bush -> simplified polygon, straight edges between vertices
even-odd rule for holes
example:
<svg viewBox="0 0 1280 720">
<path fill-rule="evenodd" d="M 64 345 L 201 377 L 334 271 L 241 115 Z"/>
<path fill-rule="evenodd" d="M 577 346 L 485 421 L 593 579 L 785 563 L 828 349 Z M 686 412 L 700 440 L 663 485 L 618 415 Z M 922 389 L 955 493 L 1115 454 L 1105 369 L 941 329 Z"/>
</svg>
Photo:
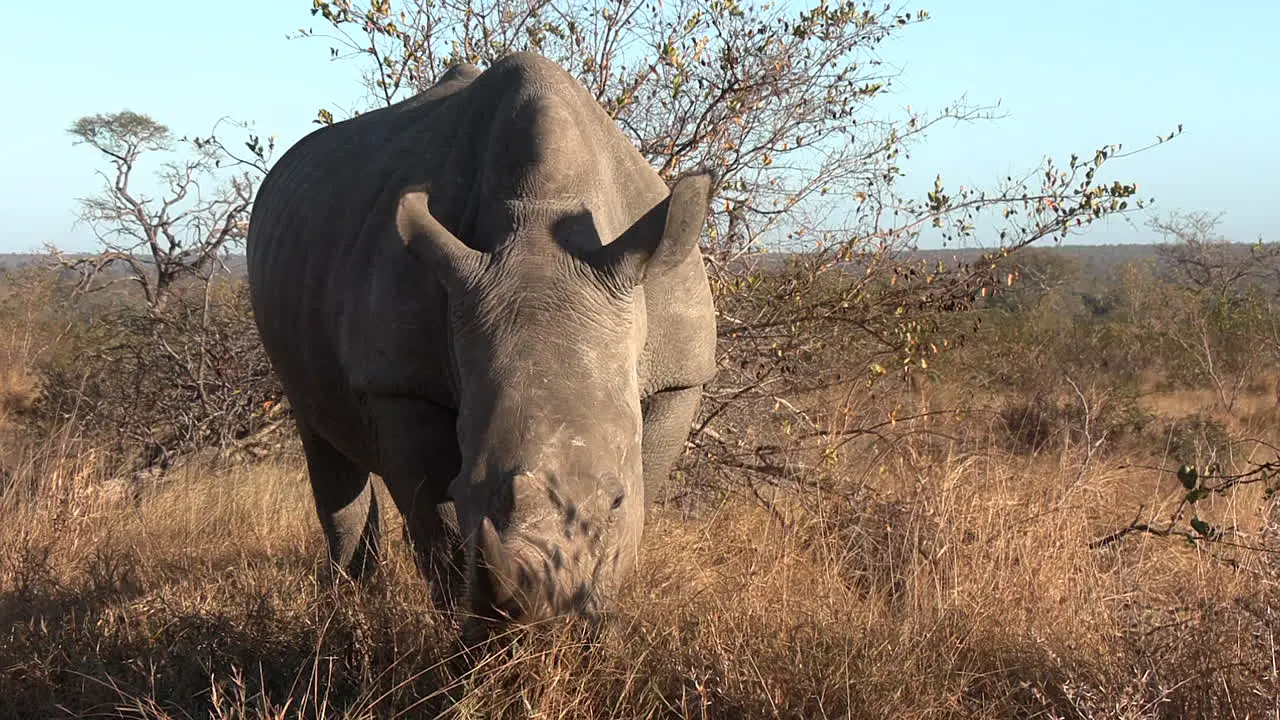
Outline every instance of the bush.
<svg viewBox="0 0 1280 720">
<path fill-rule="evenodd" d="M 46 394 L 37 419 L 43 433 L 70 422 L 86 438 L 100 443 L 118 460 L 135 470 L 151 467 L 167 468 L 181 454 L 212 448 L 252 450 L 283 419 L 282 394 L 257 335 L 244 281 L 212 283 L 206 292 L 180 293 L 162 313 L 126 301 L 110 305 L 82 319 L 69 341 L 70 350 L 39 366 Z"/>
<path fill-rule="evenodd" d="M 1227 460 L 1230 454 L 1231 438 L 1226 423 L 1202 413 L 1198 412 L 1168 422 L 1164 427 L 1165 455 L 1177 465 L 1188 464 L 1196 467 L 1203 468 L 1213 463 Z"/>
<path fill-rule="evenodd" d="M 1114 447 L 1123 440 L 1139 436 L 1147 429 L 1154 418 L 1153 414 L 1141 407 L 1134 395 L 1129 393 L 1093 393 L 1096 397 L 1086 398 L 1088 406 L 1077 396 L 1061 398 L 1052 393 L 1017 396 L 1004 404 L 999 413 L 1006 437 L 1006 446 L 1016 452 L 1034 454 L 1050 448 L 1055 443 L 1069 445 L 1105 441 L 1107 447 Z"/>
</svg>

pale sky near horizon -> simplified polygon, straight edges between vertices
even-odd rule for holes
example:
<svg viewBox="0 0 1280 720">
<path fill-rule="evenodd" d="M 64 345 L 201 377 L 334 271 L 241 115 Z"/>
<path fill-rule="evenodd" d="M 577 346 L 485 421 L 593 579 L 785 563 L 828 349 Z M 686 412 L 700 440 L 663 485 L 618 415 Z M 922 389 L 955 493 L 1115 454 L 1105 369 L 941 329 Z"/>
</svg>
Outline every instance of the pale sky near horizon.
<svg viewBox="0 0 1280 720">
<path fill-rule="evenodd" d="M 1280 44 L 1271 39 L 1280 23 L 1280 4 L 1225 0 L 1209 11 L 1204 3 L 1176 0 L 1121 3 L 1085 0 L 1068 3 L 1003 0 L 921 0 L 932 19 L 905 29 L 881 50 L 882 59 L 901 70 L 888 105 L 935 109 L 964 95 L 974 103 L 1000 103 L 1007 116 L 992 122 L 938 128 L 912 151 L 910 188 L 927 189 L 939 171 L 950 188 L 962 184 L 990 185 L 1006 175 L 1030 171 L 1047 153 L 1061 159 L 1116 141 L 1136 149 L 1183 123 L 1183 137 L 1115 166 L 1118 178 L 1138 181 L 1143 194 L 1155 197 L 1157 210 L 1224 212 L 1220 231 L 1237 241 L 1280 240 L 1280 214 L 1273 209 L 1280 155 L 1273 128 L 1280 106 Z M 215 5 L 138 0 L 104 3 L 77 0 L 59 4 L 56 18 L 37 4 L 6 2 L 0 10 L 5 36 L 0 48 L 5 116 L 0 148 L 7 169 L 0 181 L 0 253 L 38 250 L 45 241 L 73 251 L 93 249 L 92 236 L 84 226 L 73 229 L 75 198 L 97 191 L 99 159 L 87 146 L 73 146 L 66 129 L 78 116 L 129 109 L 151 115 L 179 135 L 205 133 L 224 115 L 252 121 L 263 136 L 276 134 L 280 152 L 312 129 L 317 108 L 362 108 L 364 95 L 355 63 L 329 61 L 328 40 L 286 38 L 301 27 L 315 27 L 308 0 L 225 0 Z M 1100 225 L 1075 242 L 1148 242 L 1158 239 L 1135 218 L 1136 227 L 1117 222 Z"/>
</svg>

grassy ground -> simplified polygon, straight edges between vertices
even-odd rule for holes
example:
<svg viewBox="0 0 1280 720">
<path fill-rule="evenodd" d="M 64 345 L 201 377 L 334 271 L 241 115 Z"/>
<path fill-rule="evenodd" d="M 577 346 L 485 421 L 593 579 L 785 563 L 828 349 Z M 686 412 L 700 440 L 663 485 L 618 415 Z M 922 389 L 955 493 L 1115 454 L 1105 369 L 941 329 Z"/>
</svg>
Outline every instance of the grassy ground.
<svg viewBox="0 0 1280 720">
<path fill-rule="evenodd" d="M 832 468 L 834 493 L 776 493 L 773 508 L 734 496 L 688 517 L 667 510 L 649 528 L 641 568 L 627 590 L 621 615 L 593 648 L 552 630 L 519 638 L 511 653 L 491 655 L 471 674 L 451 662 L 451 624 L 428 609 L 427 590 L 414 575 L 391 515 L 386 566 L 373 584 L 332 587 L 323 580 L 321 536 L 298 458 L 284 457 L 254 467 L 187 471 L 167 484 L 137 492 L 97 470 L 92 454 L 54 443 L 21 452 L 0 512 L 0 717 L 108 716 L 156 718 L 216 717 L 1125 718 L 1280 718 L 1279 575 L 1276 554 L 1137 536 L 1105 550 L 1090 549 L 1090 541 L 1130 521 L 1138 506 L 1167 511 L 1179 496 L 1176 480 L 1126 465 L 1130 458 L 1089 459 L 1075 451 L 1016 457 L 990 444 L 931 442 L 871 462 L 851 453 Z M 1212 502 L 1204 516 L 1264 539 L 1272 513 L 1260 493 L 1250 488 Z"/>
</svg>

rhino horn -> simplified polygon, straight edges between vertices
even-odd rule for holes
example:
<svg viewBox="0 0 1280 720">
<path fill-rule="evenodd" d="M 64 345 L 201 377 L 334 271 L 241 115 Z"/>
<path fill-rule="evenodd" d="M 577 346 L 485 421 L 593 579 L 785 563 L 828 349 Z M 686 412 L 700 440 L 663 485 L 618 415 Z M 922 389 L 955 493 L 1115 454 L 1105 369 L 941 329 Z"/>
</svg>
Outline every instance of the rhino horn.
<svg viewBox="0 0 1280 720">
<path fill-rule="evenodd" d="M 709 210 L 710 197 L 714 184 L 712 171 L 699 170 L 682 175 L 673 183 L 668 197 L 658 204 L 611 243 L 595 251 L 590 261 L 593 266 L 631 285 L 638 284 L 646 277 L 657 277 L 682 263 L 696 247 Z"/>
<path fill-rule="evenodd" d="M 499 600 L 507 600 L 515 595 L 512 585 L 516 576 L 516 568 L 509 552 L 503 543 L 498 532 L 490 518 L 484 517 L 480 526 L 479 549 L 485 565 L 489 568 L 495 591 Z"/>
<path fill-rule="evenodd" d="M 411 186 L 404 191 L 400 198 L 395 219 L 397 231 L 407 248 L 418 258 L 441 274 L 441 279 L 450 289 L 460 289 L 478 273 L 485 258 L 484 253 L 469 247 L 439 222 L 430 212 L 428 191 L 422 186 Z"/>
</svg>

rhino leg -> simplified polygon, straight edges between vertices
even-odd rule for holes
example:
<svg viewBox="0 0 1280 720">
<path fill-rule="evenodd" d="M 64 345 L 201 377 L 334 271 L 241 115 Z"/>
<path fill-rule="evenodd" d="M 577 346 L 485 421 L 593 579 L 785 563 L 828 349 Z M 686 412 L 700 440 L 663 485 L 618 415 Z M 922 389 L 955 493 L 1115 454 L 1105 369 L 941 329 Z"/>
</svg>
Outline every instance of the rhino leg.
<svg viewBox="0 0 1280 720">
<path fill-rule="evenodd" d="M 656 392 L 642 401 L 643 427 L 642 451 L 645 486 L 645 505 L 646 509 L 664 495 L 672 466 L 683 451 L 690 432 L 690 426 L 697 414 L 701 403 L 702 386 Z"/>
<path fill-rule="evenodd" d="M 317 513 L 328 544 L 329 558 L 334 568 L 352 579 L 359 579 L 376 565 L 379 541 L 379 515 L 376 496 L 367 471 L 363 470 L 300 420 L 297 424 L 302 443 Z"/>
<path fill-rule="evenodd" d="M 366 401 L 376 433 L 382 477 L 404 521 L 404 533 L 412 549 L 419 570 L 431 584 L 435 601 L 445 607 L 453 606 L 463 575 L 461 540 L 450 506 L 446 506 L 448 486 L 459 470 L 461 461 L 456 439 L 455 418 L 452 413 L 428 402 L 407 397 L 377 397 Z"/>
</svg>

